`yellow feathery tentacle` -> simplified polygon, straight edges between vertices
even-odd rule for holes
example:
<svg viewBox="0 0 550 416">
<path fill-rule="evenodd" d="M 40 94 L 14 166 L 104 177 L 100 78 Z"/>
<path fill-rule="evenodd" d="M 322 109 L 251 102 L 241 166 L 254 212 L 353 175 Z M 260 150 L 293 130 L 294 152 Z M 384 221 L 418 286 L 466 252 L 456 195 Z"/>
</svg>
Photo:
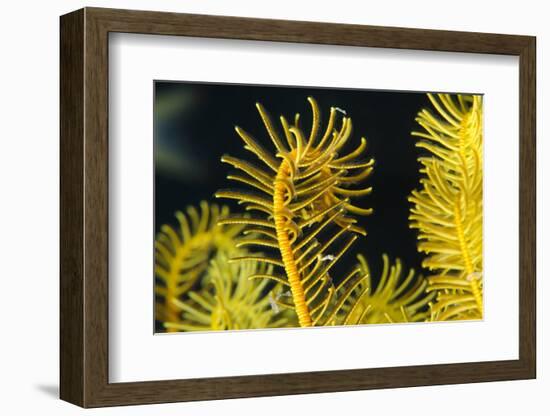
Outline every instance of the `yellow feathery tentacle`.
<svg viewBox="0 0 550 416">
<path fill-rule="evenodd" d="M 284 202 L 287 189 L 285 182 L 289 179 L 290 169 L 285 159 L 280 166 L 275 179 L 275 187 L 273 199 L 273 215 L 275 223 L 279 248 L 293 296 L 294 304 L 299 321 L 301 326 L 312 326 L 312 320 L 307 307 L 305 294 L 301 281 L 297 264 L 292 249 L 287 227 L 287 222 L 292 221 L 292 217 L 287 214 L 291 213 L 287 209 Z"/>
<path fill-rule="evenodd" d="M 428 305 L 434 297 L 436 293 L 426 293 L 428 282 L 421 276 L 415 275 L 413 268 L 403 277 L 403 271 L 400 259 L 396 259 L 394 264 L 390 264 L 388 256 L 383 254 L 383 269 L 376 288 L 373 286 L 371 273 L 367 262 L 362 255 L 357 255 L 359 263 L 352 273 L 337 287 L 339 302 L 332 315 L 331 322 L 336 325 L 349 325 L 424 321 L 429 315 Z"/>
<path fill-rule="evenodd" d="M 204 276 L 210 259 L 215 253 L 220 252 L 235 255 L 242 251 L 237 246 L 237 237 L 243 229 L 243 225 L 218 225 L 218 219 L 229 216 L 229 208 L 225 206 L 220 207 L 215 204 L 210 205 L 203 200 L 200 204 L 200 211 L 193 206 L 187 207 L 187 213 L 177 212 L 176 217 L 180 227 L 174 228 L 169 225 L 163 225 L 156 238 L 155 245 L 155 292 L 157 296 L 156 311 L 156 319 L 162 322 L 178 322 L 179 311 L 173 300 L 178 300 Z"/>
<path fill-rule="evenodd" d="M 375 161 L 370 159 L 363 160 L 367 141 L 362 138 L 359 146 L 349 154 L 338 155 L 351 136 L 352 128 L 351 118 L 342 116 L 340 128 L 336 127 L 339 110 L 331 108 L 327 128 L 321 132 L 321 116 L 316 100 L 308 97 L 313 114 L 311 131 L 306 135 L 298 125 L 299 115 L 294 118 L 294 124 L 290 126 L 284 117 L 280 117 L 283 135 L 278 134 L 264 107 L 257 103 L 257 108 L 274 148 L 274 152 L 268 152 L 256 139 L 239 127 L 235 129 L 249 151 L 255 155 L 264 167 L 229 156 L 223 156 L 221 160 L 239 170 L 239 174 L 232 174 L 228 178 L 249 186 L 255 193 L 231 190 L 222 190 L 216 193 L 216 197 L 235 199 L 249 211 L 253 211 L 263 216 L 246 218 L 237 216 L 220 219 L 219 224 L 240 224 L 246 227 L 245 233 L 254 233 L 254 238 L 242 244 L 260 246 L 263 251 L 275 248 L 273 256 L 263 254 L 240 257 L 273 265 L 279 269 L 272 280 L 282 279 L 290 287 L 291 303 L 279 301 L 281 306 L 294 308 L 301 327 L 324 324 L 334 302 L 335 289 L 329 273 L 336 263 L 348 250 L 356 238 L 355 234 L 367 235 L 365 231 L 350 214 L 369 215 L 373 210 L 352 205 L 351 198 L 371 193 L 371 187 L 351 188 L 369 177 Z"/>
<path fill-rule="evenodd" d="M 263 275 L 271 273 L 272 266 L 268 266 L 252 261 L 245 261 L 237 263 L 229 263 L 226 254 L 220 252 L 210 263 L 207 273 L 208 277 L 200 290 L 189 292 L 186 301 L 175 299 L 171 300 L 181 317 L 177 320 L 163 323 L 168 330 L 187 331 L 229 330 L 272 328 L 288 326 L 292 321 L 288 315 L 280 312 L 274 307 L 272 295 L 267 292 L 269 281 L 250 279 L 256 275 Z"/>
<path fill-rule="evenodd" d="M 473 95 L 459 95 L 455 98 L 448 94 L 427 94 L 437 114 L 424 108 L 415 119 L 424 130 L 411 133 L 420 139 L 416 145 L 431 155 L 420 157 L 423 189 L 413 191 L 408 201 L 412 202 L 410 220 L 410 226 L 419 230 L 418 250 L 428 255 L 422 264 L 433 272 L 428 290 L 438 293 L 437 301 L 432 308 L 432 319 L 444 320 L 451 319 L 480 319 L 482 315 L 482 136 L 482 97 Z"/>
</svg>

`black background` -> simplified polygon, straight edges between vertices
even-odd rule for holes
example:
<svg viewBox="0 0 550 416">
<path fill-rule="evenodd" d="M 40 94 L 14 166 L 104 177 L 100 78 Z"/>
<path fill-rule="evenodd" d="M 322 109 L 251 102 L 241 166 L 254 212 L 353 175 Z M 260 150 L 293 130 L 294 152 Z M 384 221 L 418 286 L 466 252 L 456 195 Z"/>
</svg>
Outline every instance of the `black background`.
<svg viewBox="0 0 550 416">
<path fill-rule="evenodd" d="M 279 129 L 278 118 L 281 114 L 291 121 L 297 111 L 301 116 L 301 126 L 308 135 L 311 124 L 311 112 L 307 97 L 312 96 L 317 100 L 322 114 L 321 132 L 325 130 L 329 107 L 334 106 L 344 109 L 353 120 L 353 133 L 342 154 L 356 147 L 361 137 L 366 137 L 368 144 L 367 155 L 376 161 L 373 175 L 365 182 L 374 188 L 373 193 L 356 201 L 355 205 L 374 208 L 374 215 L 358 218 L 368 233 L 367 237 L 359 239 L 352 247 L 352 252 L 342 259 L 343 267 L 349 270 L 355 262 L 355 253 L 362 253 L 367 258 L 376 281 L 382 266 L 382 254 L 387 253 L 391 258 L 400 257 L 406 269 L 411 268 L 421 271 L 422 256 L 416 250 L 416 231 L 410 229 L 408 219 L 410 204 L 406 198 L 418 185 L 419 176 L 417 158 L 419 154 L 410 133 L 418 127 L 414 119 L 418 111 L 430 105 L 425 93 L 345 89 L 195 83 L 155 81 L 155 228 L 157 233 L 163 223 L 176 224 L 174 213 L 190 204 L 198 205 L 201 200 L 215 201 L 213 194 L 219 189 L 243 187 L 226 179 L 231 167 L 220 162 L 220 157 L 225 153 L 262 165 L 253 154 L 243 149 L 243 143 L 233 129 L 236 124 L 251 134 L 268 149 L 273 148 L 255 106 L 255 102 L 261 102 L 270 114 L 274 123 Z M 239 210 L 237 205 L 226 199 L 217 202 L 231 205 L 233 210 Z M 169 156 L 173 161 L 167 165 L 159 155 Z"/>
</svg>

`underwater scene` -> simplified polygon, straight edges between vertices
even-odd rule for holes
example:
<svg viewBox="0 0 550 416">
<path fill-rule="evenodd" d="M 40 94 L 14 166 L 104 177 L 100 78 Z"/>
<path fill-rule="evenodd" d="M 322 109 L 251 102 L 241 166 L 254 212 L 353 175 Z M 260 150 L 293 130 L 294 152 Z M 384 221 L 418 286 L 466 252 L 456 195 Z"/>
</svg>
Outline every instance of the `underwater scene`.
<svg viewBox="0 0 550 416">
<path fill-rule="evenodd" d="M 162 81 L 154 81 L 155 233 L 154 253 L 155 333 L 474 320 L 483 319 L 482 211 L 483 207 L 483 97 L 479 94 L 420 92 Z"/>
</svg>

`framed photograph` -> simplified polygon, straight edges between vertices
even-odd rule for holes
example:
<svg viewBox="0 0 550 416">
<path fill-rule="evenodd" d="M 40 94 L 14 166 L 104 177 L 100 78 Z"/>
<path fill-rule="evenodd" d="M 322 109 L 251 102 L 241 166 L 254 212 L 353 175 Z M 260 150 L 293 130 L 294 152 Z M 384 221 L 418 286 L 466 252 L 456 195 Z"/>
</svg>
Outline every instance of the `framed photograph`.
<svg viewBox="0 0 550 416">
<path fill-rule="evenodd" d="M 536 377 L 535 288 L 535 159 L 535 37 L 90 8 L 61 16 L 61 398 L 83 407 L 92 407 L 525 379 Z"/>
</svg>

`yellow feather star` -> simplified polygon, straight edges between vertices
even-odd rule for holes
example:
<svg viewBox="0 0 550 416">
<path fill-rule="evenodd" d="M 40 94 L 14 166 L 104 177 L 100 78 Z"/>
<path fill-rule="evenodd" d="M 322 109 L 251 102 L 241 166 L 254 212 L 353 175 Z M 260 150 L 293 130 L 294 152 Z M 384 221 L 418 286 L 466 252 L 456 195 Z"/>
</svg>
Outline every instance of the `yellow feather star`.
<svg viewBox="0 0 550 416">
<path fill-rule="evenodd" d="M 415 322 L 425 321 L 429 314 L 427 306 L 435 294 L 426 294 L 427 282 L 423 277 L 415 275 L 413 268 L 403 279 L 402 263 L 398 258 L 391 266 L 388 256 L 383 254 L 383 270 L 375 289 L 372 281 L 370 269 L 366 260 L 362 255 L 358 255 L 359 265 L 339 286 L 337 291 L 341 293 L 339 303 L 335 309 L 333 324 L 346 325 Z M 353 278 L 359 275 L 359 279 Z"/>
<path fill-rule="evenodd" d="M 420 157 L 422 177 L 420 190 L 414 190 L 409 198 L 411 203 L 410 226 L 419 230 L 418 250 L 428 255 L 422 265 L 434 273 L 429 279 L 428 291 L 436 291 L 438 295 L 437 301 L 432 307 L 432 320 L 465 319 L 480 319 L 482 315 L 482 136 L 482 97 L 471 95 L 427 94 L 437 114 L 427 109 L 422 110 L 416 119 L 422 130 L 411 133 L 420 139 L 415 146 L 428 152 L 428 156 Z"/>
<path fill-rule="evenodd" d="M 223 156 L 222 161 L 241 171 L 227 178 L 248 185 L 254 192 L 224 190 L 216 193 L 216 197 L 235 199 L 245 206 L 246 211 L 257 211 L 261 216 L 255 218 L 231 217 L 221 220 L 219 224 L 238 224 L 247 226 L 247 235 L 257 235 L 241 245 L 256 245 L 275 252 L 275 256 L 248 256 L 234 260 L 252 259 L 275 266 L 279 273 L 263 277 L 282 283 L 289 287 L 292 295 L 292 304 L 301 326 L 322 325 L 333 300 L 334 288 L 329 273 L 333 266 L 348 249 L 357 237 L 354 233 L 367 234 L 349 214 L 369 215 L 373 210 L 357 207 L 350 202 L 350 198 L 369 194 L 373 188 L 349 189 L 353 185 L 362 181 L 372 173 L 374 159 L 362 160 L 366 147 L 366 140 L 362 137 L 359 147 L 347 154 L 339 155 L 351 135 L 352 125 L 351 117 L 342 116 L 340 127 L 336 127 L 339 109 L 331 108 L 326 130 L 321 134 L 320 112 L 315 99 L 308 97 L 313 113 L 311 131 L 307 136 L 299 126 L 299 114 L 291 127 L 284 117 L 280 118 L 283 134 L 283 139 L 274 127 L 270 118 L 260 103 L 256 105 L 276 152 L 267 151 L 256 139 L 239 127 L 235 130 L 244 142 L 245 148 L 254 154 L 264 166 L 260 167 L 248 162 L 229 156 Z M 345 242 L 338 241 L 347 237 Z"/>
<path fill-rule="evenodd" d="M 284 314 L 274 310 L 272 306 L 272 294 L 266 294 L 270 281 L 251 279 L 250 276 L 270 273 L 272 266 L 252 261 L 246 261 L 230 264 L 225 254 L 219 254 L 210 264 L 205 286 L 201 291 L 192 291 L 188 293 L 188 299 L 184 302 L 177 299 L 172 299 L 173 304 L 180 311 L 181 319 L 177 322 L 168 322 L 163 325 L 167 328 L 184 331 L 230 330 L 272 328 L 287 326 L 288 322 Z"/>
<path fill-rule="evenodd" d="M 218 224 L 219 218 L 229 216 L 229 208 L 225 206 L 211 205 L 204 201 L 200 205 L 200 210 L 192 206 L 188 206 L 186 214 L 180 211 L 175 214 L 180 227 L 174 228 L 169 225 L 163 225 L 156 238 L 155 245 L 155 274 L 156 278 L 155 291 L 158 300 L 156 306 L 156 319 L 162 322 L 177 322 L 180 311 L 171 300 L 180 298 L 197 282 L 204 276 L 210 260 L 215 253 L 221 252 L 233 255 L 242 251 L 237 248 L 237 238 L 244 226 L 236 225 L 224 226 Z"/>
</svg>

